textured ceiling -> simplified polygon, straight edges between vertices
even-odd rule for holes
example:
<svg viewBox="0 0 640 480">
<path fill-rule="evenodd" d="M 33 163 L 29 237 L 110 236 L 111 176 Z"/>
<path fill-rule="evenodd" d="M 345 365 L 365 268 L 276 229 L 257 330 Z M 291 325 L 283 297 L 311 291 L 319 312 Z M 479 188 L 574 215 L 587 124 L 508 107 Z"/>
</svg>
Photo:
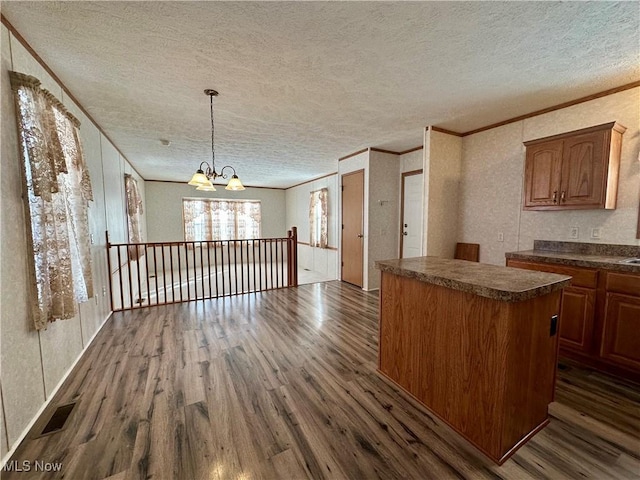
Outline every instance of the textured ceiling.
<svg viewBox="0 0 640 480">
<path fill-rule="evenodd" d="M 423 127 L 430 124 L 463 132 L 640 79 L 640 4 L 636 2 L 115 2 L 32 2 L 2 1 L 2 13 L 42 57 L 146 179 L 186 181 L 200 161 L 210 160 L 209 100 L 202 90 L 215 87 L 221 94 L 216 100 L 216 166 L 232 164 L 246 185 L 286 187 L 336 170 L 336 159 L 367 146 L 399 151 L 421 145 Z M 170 147 L 161 147 L 159 139 L 170 139 Z"/>
</svg>

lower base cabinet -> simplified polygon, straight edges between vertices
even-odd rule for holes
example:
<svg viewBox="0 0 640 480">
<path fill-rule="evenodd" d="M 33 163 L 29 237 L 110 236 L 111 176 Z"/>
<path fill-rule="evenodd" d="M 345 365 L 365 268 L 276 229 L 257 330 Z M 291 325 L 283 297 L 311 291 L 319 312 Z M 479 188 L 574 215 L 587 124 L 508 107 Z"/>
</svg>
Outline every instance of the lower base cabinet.
<svg viewBox="0 0 640 480">
<path fill-rule="evenodd" d="M 561 300 L 559 339 L 560 355 L 579 362 L 595 369 L 640 382 L 640 274 L 616 272 L 602 269 L 581 268 L 555 264 L 508 259 L 506 266 L 569 275 L 573 277 L 572 284 L 564 289 Z"/>
</svg>

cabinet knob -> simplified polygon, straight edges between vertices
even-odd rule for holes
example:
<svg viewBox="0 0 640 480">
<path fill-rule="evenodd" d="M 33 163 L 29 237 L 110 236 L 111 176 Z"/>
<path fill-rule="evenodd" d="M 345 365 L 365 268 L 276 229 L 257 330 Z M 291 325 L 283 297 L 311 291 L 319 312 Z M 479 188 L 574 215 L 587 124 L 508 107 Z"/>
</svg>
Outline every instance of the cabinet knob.
<svg viewBox="0 0 640 480">
<path fill-rule="evenodd" d="M 553 192 L 553 203 L 556 204 L 557 202 L 557 192 L 558 194 L 557 190 Z"/>
<path fill-rule="evenodd" d="M 359 238 L 363 238 L 363 234 L 358 234 L 357 237 Z"/>
</svg>

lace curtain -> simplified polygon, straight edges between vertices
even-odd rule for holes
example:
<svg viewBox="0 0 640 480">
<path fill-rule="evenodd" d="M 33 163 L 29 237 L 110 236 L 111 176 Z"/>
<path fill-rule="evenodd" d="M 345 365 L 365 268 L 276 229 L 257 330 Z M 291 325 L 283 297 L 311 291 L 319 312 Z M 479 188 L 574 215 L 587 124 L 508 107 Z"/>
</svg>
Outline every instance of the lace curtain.
<svg viewBox="0 0 640 480">
<path fill-rule="evenodd" d="M 254 239 L 260 237 L 261 217 L 261 205 L 260 201 L 234 200 L 201 199 L 183 199 L 183 216 L 185 236 L 186 241 L 224 240 L 239 239 Z"/>
<path fill-rule="evenodd" d="M 143 211 L 143 205 L 142 198 L 139 191 L 137 181 L 129 174 L 125 174 L 126 209 L 128 228 L 128 243 L 138 243 L 142 242 L 142 238 L 140 226 L 141 218 Z M 129 254 L 130 260 L 136 260 L 143 255 L 144 251 L 142 246 L 129 246 Z"/>
<path fill-rule="evenodd" d="M 30 233 L 27 240 L 33 260 L 30 264 L 31 282 L 33 289 L 31 309 L 36 330 L 46 328 L 47 322 L 71 318 L 77 314 L 77 303 L 86 301 L 93 296 L 90 241 L 88 222 L 88 201 L 93 200 L 91 185 L 79 138 L 79 123 L 52 94 L 40 87 L 40 82 L 36 78 L 15 72 L 9 72 L 16 105 L 17 119 L 26 185 L 26 196 L 30 218 L 28 224 Z"/>
<path fill-rule="evenodd" d="M 312 247 L 327 248 L 328 244 L 327 221 L 327 205 L 328 189 L 324 188 L 310 193 L 309 219 L 310 227 L 310 244 Z"/>
</svg>

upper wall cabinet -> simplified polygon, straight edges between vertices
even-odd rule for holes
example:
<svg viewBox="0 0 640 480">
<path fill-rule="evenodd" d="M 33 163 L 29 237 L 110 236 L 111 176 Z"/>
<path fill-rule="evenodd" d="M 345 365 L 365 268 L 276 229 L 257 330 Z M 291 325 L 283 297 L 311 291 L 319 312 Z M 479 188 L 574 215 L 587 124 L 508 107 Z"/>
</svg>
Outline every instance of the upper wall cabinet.
<svg viewBox="0 0 640 480">
<path fill-rule="evenodd" d="M 524 199 L 524 210 L 596 209 L 600 208 L 615 209 L 616 203 L 622 136 L 626 128 L 614 122 L 525 142 L 526 149 Z"/>
</svg>

